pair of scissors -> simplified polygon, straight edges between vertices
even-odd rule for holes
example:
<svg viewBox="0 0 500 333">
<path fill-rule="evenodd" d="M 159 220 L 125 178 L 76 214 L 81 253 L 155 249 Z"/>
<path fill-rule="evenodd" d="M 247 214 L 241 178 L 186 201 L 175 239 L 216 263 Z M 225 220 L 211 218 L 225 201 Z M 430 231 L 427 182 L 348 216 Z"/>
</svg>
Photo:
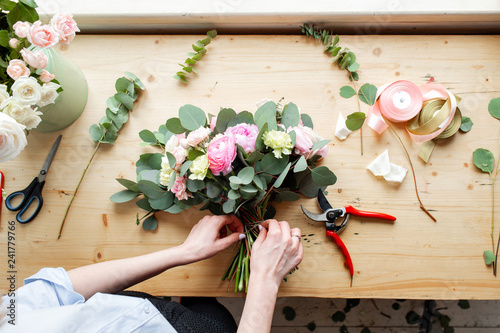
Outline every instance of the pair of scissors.
<svg viewBox="0 0 500 333">
<path fill-rule="evenodd" d="M 325 222 L 326 231 L 326 235 L 333 240 L 340 249 L 346 260 L 346 265 L 349 270 L 351 281 L 351 287 L 352 283 L 354 270 L 352 260 L 346 246 L 338 235 L 340 233 L 345 229 L 349 220 L 351 214 L 362 217 L 375 218 L 391 221 L 396 221 L 395 217 L 387 214 L 381 213 L 357 210 L 357 209 L 351 206 L 347 206 L 333 209 L 321 189 L 319 189 L 317 198 L 319 206 L 324 212 L 320 214 L 316 214 L 311 212 L 302 206 L 301 207 L 305 215 L 310 219 L 317 222 Z M 344 220 L 338 224 L 335 223 L 339 217 L 344 217 Z"/>
<path fill-rule="evenodd" d="M 26 223 L 32 221 L 37 215 L 41 209 L 43 204 L 42 192 L 45 182 L 45 177 L 51 164 L 61 141 L 62 135 L 59 135 L 52 147 L 38 176 L 34 178 L 32 182 L 25 189 L 11 193 L 6 199 L 6 207 L 11 211 L 21 210 L 16 216 L 16 220 L 20 223 Z M 29 208 L 33 204 L 36 199 L 37 205 L 33 213 L 28 217 L 24 219 L 22 216 Z M 21 196 L 21 202 L 14 207 L 11 202 L 14 198 L 20 196 Z"/>
</svg>

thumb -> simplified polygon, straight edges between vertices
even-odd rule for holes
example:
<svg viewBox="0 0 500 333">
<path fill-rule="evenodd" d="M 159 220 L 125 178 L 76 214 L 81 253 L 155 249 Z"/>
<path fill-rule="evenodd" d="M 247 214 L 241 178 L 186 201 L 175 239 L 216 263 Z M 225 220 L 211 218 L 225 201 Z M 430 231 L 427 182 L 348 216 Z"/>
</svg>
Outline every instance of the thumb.
<svg viewBox="0 0 500 333">
<path fill-rule="evenodd" d="M 255 248 L 255 246 L 260 247 L 266 238 L 267 236 L 267 230 L 266 228 L 262 228 L 259 232 L 259 234 L 253 245 Z"/>
<path fill-rule="evenodd" d="M 240 239 L 240 235 L 244 235 L 243 233 L 239 233 L 235 232 L 223 238 L 217 240 L 216 242 L 219 247 L 220 245 L 221 250 L 223 250 L 227 248 L 231 245 L 239 241 Z"/>
</svg>

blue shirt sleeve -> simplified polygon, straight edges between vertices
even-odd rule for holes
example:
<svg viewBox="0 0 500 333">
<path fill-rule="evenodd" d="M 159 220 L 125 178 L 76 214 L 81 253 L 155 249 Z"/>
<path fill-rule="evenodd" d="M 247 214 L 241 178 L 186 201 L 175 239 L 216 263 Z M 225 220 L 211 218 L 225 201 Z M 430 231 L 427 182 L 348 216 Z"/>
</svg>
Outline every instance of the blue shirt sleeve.
<svg viewBox="0 0 500 333">
<path fill-rule="evenodd" d="M 34 275 L 24 280 L 25 285 L 18 290 L 18 295 L 22 303 L 23 307 L 34 309 L 38 309 L 52 307 L 70 305 L 84 303 L 85 299 L 82 295 L 74 291 L 71 281 L 67 273 L 62 267 L 57 268 L 44 268 Z"/>
</svg>

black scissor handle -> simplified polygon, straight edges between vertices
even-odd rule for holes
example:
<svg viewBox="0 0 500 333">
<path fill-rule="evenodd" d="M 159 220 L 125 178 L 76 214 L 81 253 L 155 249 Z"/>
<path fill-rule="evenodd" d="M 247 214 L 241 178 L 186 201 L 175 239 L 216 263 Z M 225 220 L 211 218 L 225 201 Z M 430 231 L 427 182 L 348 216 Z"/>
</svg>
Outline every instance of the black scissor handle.
<svg viewBox="0 0 500 333">
<path fill-rule="evenodd" d="M 33 180 L 25 189 L 11 193 L 6 199 L 5 203 L 7 208 L 8 209 L 12 211 L 16 211 L 21 209 L 26 203 L 29 199 L 34 190 L 37 186 L 39 183 L 37 176 Z M 22 196 L 22 199 L 20 203 L 16 206 L 12 206 L 11 201 L 18 196 Z"/>
</svg>

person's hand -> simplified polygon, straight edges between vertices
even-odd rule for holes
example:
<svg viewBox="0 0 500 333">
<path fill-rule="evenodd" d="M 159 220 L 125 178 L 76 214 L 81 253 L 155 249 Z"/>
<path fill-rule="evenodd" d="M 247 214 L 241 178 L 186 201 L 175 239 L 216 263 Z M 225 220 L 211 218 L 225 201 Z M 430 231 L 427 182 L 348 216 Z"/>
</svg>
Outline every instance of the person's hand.
<svg viewBox="0 0 500 333">
<path fill-rule="evenodd" d="M 303 255 L 303 248 L 300 239 L 301 232 L 299 228 L 290 229 L 288 222 L 284 221 L 279 222 L 275 220 L 267 220 L 262 223 L 263 228 L 261 229 L 258 237 L 254 243 L 252 248 L 250 265 L 251 273 L 263 278 L 267 281 L 275 281 L 278 287 L 286 275 L 302 261 Z"/>
<path fill-rule="evenodd" d="M 191 230 L 187 238 L 181 246 L 186 252 L 186 256 L 193 262 L 209 258 L 220 252 L 244 237 L 243 231 L 244 231 L 241 221 L 234 215 L 224 215 L 220 216 L 206 216 L 197 223 Z M 227 226 L 233 234 L 227 235 L 226 226 Z"/>
</svg>

